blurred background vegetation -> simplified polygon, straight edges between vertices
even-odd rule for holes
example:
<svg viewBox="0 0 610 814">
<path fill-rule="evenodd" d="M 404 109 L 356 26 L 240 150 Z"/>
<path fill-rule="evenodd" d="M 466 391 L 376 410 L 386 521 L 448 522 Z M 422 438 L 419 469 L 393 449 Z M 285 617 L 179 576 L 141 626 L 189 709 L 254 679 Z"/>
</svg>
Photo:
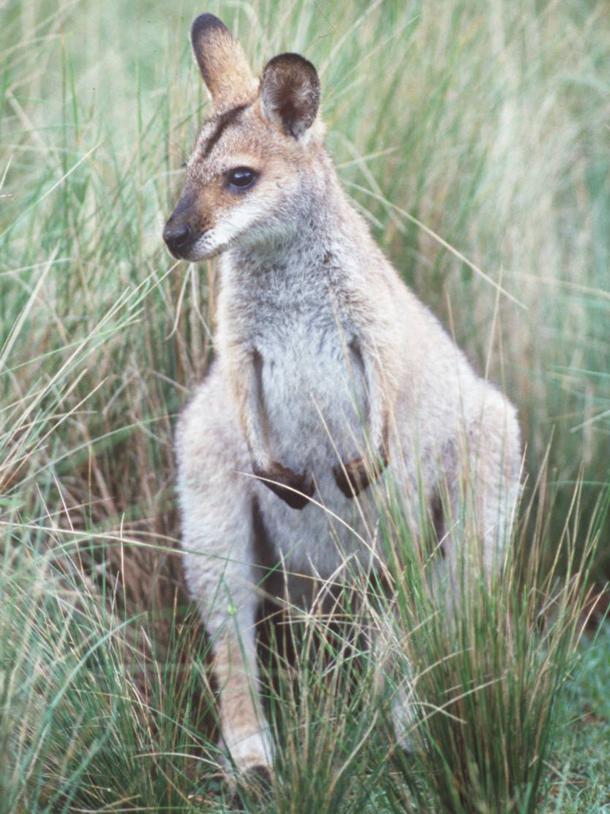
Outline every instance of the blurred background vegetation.
<svg viewBox="0 0 610 814">
<path fill-rule="evenodd" d="M 608 76 L 610 29 L 605 0 L 366 2 L 327 3 L 293 0 L 195 3 L 142 0 L 6 0 L 0 3 L 0 529 L 3 541 L 0 625 L 3 719 L 0 744 L 18 756 L 5 771 L 6 810 L 72 810 L 66 792 L 71 776 L 75 789 L 91 755 L 107 755 L 109 777 L 116 769 L 97 732 L 75 745 L 68 736 L 86 683 L 133 668 L 93 716 L 120 715 L 117 698 L 138 692 L 142 743 L 155 730 L 143 712 L 147 702 L 163 710 L 164 720 L 189 720 L 192 736 L 209 713 L 206 699 L 183 690 L 164 694 L 163 659 L 173 653 L 171 687 L 181 686 L 180 654 L 200 640 L 172 609 L 185 603 L 175 545 L 178 533 L 173 486 L 172 430 L 176 415 L 205 369 L 212 347 L 215 267 L 172 263 L 159 238 L 208 101 L 189 51 L 190 21 L 203 10 L 218 14 L 237 33 L 258 71 L 273 54 L 289 49 L 302 52 L 320 69 L 329 146 L 345 184 L 395 267 L 456 338 L 478 369 L 501 387 L 519 408 L 530 489 L 548 461 L 535 499 L 545 509 L 535 515 L 550 540 L 559 538 L 576 501 L 580 519 L 575 545 L 595 531 L 600 540 L 592 577 L 601 586 L 610 574 L 608 501 L 610 494 L 610 146 Z M 156 799 L 150 776 L 138 790 L 125 792 L 125 807 Z M 559 766 L 562 809 L 584 805 Z M 116 644 L 106 653 L 110 629 L 127 634 L 130 657 Z M 70 687 L 72 711 L 53 718 Z M 83 748 L 77 770 L 65 754 Z M 205 683 L 203 667 L 188 679 Z M 169 769 L 156 765 L 155 784 Z M 138 773 L 137 760 L 121 776 Z M 104 670 L 94 660 L 104 650 Z"/>
</svg>

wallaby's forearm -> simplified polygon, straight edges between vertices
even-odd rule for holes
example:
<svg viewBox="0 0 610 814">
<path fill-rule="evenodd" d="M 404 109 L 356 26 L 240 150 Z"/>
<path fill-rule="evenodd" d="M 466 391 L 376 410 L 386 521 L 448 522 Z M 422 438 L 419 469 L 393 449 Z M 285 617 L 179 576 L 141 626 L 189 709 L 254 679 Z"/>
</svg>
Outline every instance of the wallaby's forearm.
<svg viewBox="0 0 610 814">
<path fill-rule="evenodd" d="M 384 373 L 383 358 L 378 351 L 371 349 L 364 355 L 364 367 L 369 398 L 369 425 L 370 453 L 384 459 L 387 464 L 387 449 L 390 415 L 393 410 L 393 404 L 396 395 Z"/>
<path fill-rule="evenodd" d="M 353 341 L 352 346 L 360 361 L 364 374 L 368 398 L 368 422 L 366 444 L 361 456 L 350 461 L 344 461 L 333 469 L 336 482 L 340 490 L 348 497 L 353 498 L 379 477 L 387 465 L 389 457 L 388 448 L 389 418 L 394 396 L 384 374 L 383 356 L 368 341 L 364 334 L 360 339 Z"/>
<path fill-rule="evenodd" d="M 253 474 L 260 478 L 266 486 L 293 508 L 302 510 L 316 489 L 308 473 L 297 473 L 285 466 L 280 462 L 274 460 L 270 452 L 268 422 L 262 389 L 262 358 L 256 348 L 239 351 L 233 351 L 231 372 L 232 388 L 237 401 L 240 421 L 252 463 Z"/>
<path fill-rule="evenodd" d="M 264 408 L 261 380 L 262 358 L 256 348 L 239 350 L 233 349 L 231 353 L 232 361 L 230 368 L 230 376 L 232 388 L 238 407 L 238 413 L 254 469 L 265 471 L 269 470 L 272 460 L 269 450 L 269 444 L 267 418 Z"/>
</svg>

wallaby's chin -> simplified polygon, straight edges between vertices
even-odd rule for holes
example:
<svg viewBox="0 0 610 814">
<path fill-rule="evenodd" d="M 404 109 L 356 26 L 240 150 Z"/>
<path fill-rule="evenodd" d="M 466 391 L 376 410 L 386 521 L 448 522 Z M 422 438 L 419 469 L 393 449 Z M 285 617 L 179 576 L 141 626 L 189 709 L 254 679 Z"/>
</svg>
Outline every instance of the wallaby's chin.
<svg viewBox="0 0 610 814">
<path fill-rule="evenodd" d="M 221 253 L 228 247 L 228 242 L 216 239 L 213 232 L 207 232 L 195 241 L 184 253 L 183 258 L 191 262 L 197 262 L 215 257 Z"/>
</svg>

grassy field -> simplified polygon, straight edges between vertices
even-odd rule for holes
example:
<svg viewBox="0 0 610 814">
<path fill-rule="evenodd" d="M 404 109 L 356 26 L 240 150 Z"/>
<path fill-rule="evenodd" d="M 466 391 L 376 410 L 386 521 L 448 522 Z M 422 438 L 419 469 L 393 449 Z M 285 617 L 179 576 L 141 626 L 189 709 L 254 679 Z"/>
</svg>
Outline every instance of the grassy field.
<svg viewBox="0 0 610 814">
<path fill-rule="evenodd" d="M 528 479 L 507 580 L 492 593 L 476 588 L 460 621 L 450 625 L 416 588 L 422 572 L 417 563 L 403 592 L 394 656 L 409 651 L 426 703 L 414 734 L 420 746 L 410 758 L 392 748 L 386 725 L 389 691 L 375 689 L 372 665 L 355 640 L 315 618 L 296 621 L 294 661 L 301 665 L 300 686 L 293 684 L 290 668 L 269 658 L 268 705 L 281 752 L 270 802 L 245 801 L 248 810 L 285 812 L 576 813 L 610 811 L 609 630 L 581 639 L 587 584 L 603 584 L 610 571 L 610 147 L 608 79 L 610 31 L 605 0 L 373 2 L 319 3 L 295 0 L 167 4 L 145 0 L 3 0 L 0 8 L 0 812 L 221 811 L 229 805 L 219 770 L 207 644 L 182 591 L 171 435 L 175 419 L 213 352 L 215 267 L 172 263 L 160 235 L 207 102 L 186 37 L 192 18 L 202 11 L 216 12 L 238 33 L 257 70 L 280 50 L 300 50 L 320 68 L 330 147 L 347 187 L 403 278 L 443 321 L 479 370 L 501 386 L 518 407 L 526 448 Z M 408 551 L 399 516 L 388 511 L 388 538 Z M 347 607 L 357 630 L 370 623 Z"/>
</svg>

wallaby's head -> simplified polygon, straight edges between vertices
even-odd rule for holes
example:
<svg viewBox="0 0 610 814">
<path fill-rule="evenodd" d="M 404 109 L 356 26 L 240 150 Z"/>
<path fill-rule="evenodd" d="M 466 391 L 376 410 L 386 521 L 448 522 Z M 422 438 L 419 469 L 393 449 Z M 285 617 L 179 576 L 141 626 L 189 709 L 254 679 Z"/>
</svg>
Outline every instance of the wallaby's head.
<svg viewBox="0 0 610 814">
<path fill-rule="evenodd" d="M 317 71 L 307 60 L 296 54 L 281 54 L 268 62 L 259 81 L 253 76 L 241 47 L 221 21 L 213 15 L 203 14 L 194 21 L 191 32 L 193 50 L 203 78 L 212 98 L 213 114 L 204 124 L 187 165 L 185 186 L 181 197 L 164 230 L 164 238 L 173 256 L 194 261 L 208 257 L 240 242 L 272 239 L 295 227 L 297 209 L 302 205 L 304 188 L 319 162 L 322 129 L 316 126 L 320 89 Z"/>
</svg>

